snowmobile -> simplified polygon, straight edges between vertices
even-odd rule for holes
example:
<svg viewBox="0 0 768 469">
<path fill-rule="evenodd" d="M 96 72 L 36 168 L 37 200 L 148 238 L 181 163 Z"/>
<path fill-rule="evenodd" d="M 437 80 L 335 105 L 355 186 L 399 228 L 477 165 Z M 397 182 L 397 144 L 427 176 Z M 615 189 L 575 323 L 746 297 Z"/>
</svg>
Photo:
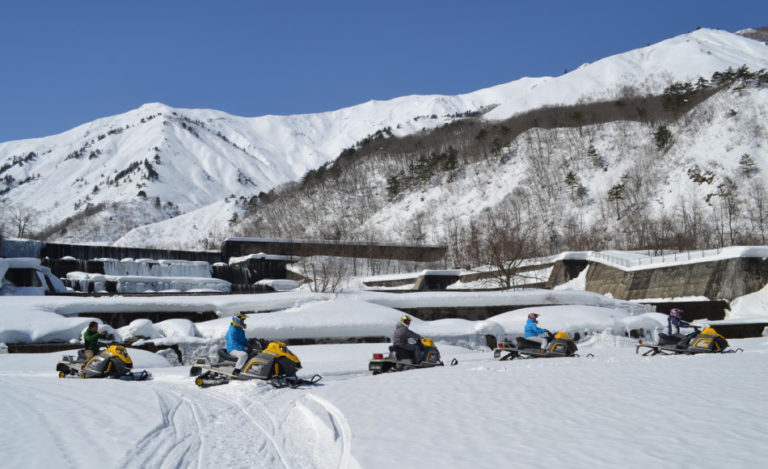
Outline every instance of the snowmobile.
<svg viewBox="0 0 768 469">
<path fill-rule="evenodd" d="M 644 343 L 641 339 L 636 347 L 636 353 L 640 353 L 640 349 L 648 349 L 641 355 L 645 356 L 666 355 L 685 354 L 689 355 L 703 353 L 724 353 L 743 352 L 741 348 L 733 349 L 729 349 L 727 340 L 713 329 L 710 327 L 701 328 L 696 326 L 690 326 L 694 328 L 694 332 L 687 334 L 668 334 L 660 333 L 657 343 L 653 345 Z"/>
<path fill-rule="evenodd" d="M 226 349 L 218 349 L 219 362 L 212 364 L 208 357 L 197 357 L 190 371 L 190 376 L 195 377 L 195 384 L 202 388 L 225 384 L 233 380 L 249 380 L 256 379 L 268 381 L 271 385 L 278 388 L 289 387 L 294 388 L 304 385 L 313 385 L 322 379 L 321 375 L 316 374 L 309 379 L 301 379 L 296 376 L 296 371 L 302 367 L 298 357 L 289 350 L 285 343 L 279 342 L 269 342 L 267 346 L 262 348 L 261 341 L 255 341 L 252 352 L 242 370 L 239 374 L 234 375 L 234 369 L 237 358 L 227 353 Z"/>
<path fill-rule="evenodd" d="M 124 380 L 132 380 L 143 381 L 151 378 L 150 373 L 145 370 L 138 372 L 132 371 L 133 362 L 124 346 L 116 344 L 111 344 L 105 349 L 94 355 L 91 359 L 87 360 L 84 349 L 78 350 L 77 357 L 70 355 L 63 356 L 62 360 L 58 362 L 56 368 L 59 378 L 74 377 L 85 378 L 116 378 Z"/>
<path fill-rule="evenodd" d="M 576 343 L 564 332 L 561 331 L 554 334 L 548 331 L 548 345 L 543 355 L 541 352 L 541 343 L 528 340 L 523 337 L 516 337 L 515 341 L 500 341 L 494 350 L 493 355 L 495 359 L 504 360 L 511 360 L 517 358 L 544 358 L 567 357 L 578 357 Z M 592 354 L 588 354 L 587 357 L 592 357 Z"/>
<path fill-rule="evenodd" d="M 389 354 L 375 353 L 369 363 L 369 369 L 375 375 L 381 373 L 414 369 L 429 368 L 437 366 L 444 366 L 439 352 L 432 339 L 428 338 L 422 338 L 421 342 L 424 359 L 416 363 L 413 352 L 394 345 L 389 345 Z M 455 358 L 450 362 L 451 366 L 455 366 L 458 362 Z"/>
</svg>

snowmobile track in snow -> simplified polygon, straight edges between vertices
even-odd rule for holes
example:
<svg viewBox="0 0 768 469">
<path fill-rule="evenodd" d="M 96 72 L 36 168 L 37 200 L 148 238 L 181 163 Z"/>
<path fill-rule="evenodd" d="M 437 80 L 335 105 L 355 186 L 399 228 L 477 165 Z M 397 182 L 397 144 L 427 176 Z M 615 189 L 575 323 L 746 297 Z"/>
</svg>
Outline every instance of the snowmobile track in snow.
<svg viewBox="0 0 768 469">
<path fill-rule="evenodd" d="M 284 449 L 277 441 L 274 434 L 277 429 L 277 425 L 273 416 L 265 406 L 261 409 L 262 415 L 266 415 L 269 419 L 272 428 L 272 432 L 268 431 L 262 424 L 257 421 L 239 401 L 238 398 L 230 399 L 211 393 L 207 396 L 237 408 L 237 410 L 246 416 L 251 425 L 257 429 L 259 434 L 263 436 L 270 445 L 274 448 L 274 452 L 279 460 L 286 469 L 291 467 L 286 457 Z M 262 448 L 266 448 L 265 444 Z M 266 458 L 262 458 L 264 461 Z"/>
<path fill-rule="evenodd" d="M 24 414 L 28 420 L 31 415 L 35 416 L 33 420 L 44 424 L 39 427 L 46 430 L 46 440 L 53 443 L 52 447 L 56 449 L 57 454 L 61 457 L 62 466 L 71 467 L 76 467 L 78 463 L 69 456 L 70 450 L 55 429 L 55 426 L 51 425 L 51 419 L 46 413 L 39 410 L 36 406 L 6 390 L 10 389 L 6 380 L 0 379 L 0 409 L 3 410 L 2 414 L 6 419 L 13 413 Z M 25 385 L 29 390 L 30 395 L 34 395 L 37 402 L 44 400 L 62 401 L 61 404 L 65 404 L 66 398 L 58 394 L 42 391 L 39 387 Z"/>
<path fill-rule="evenodd" d="M 344 468 L 349 467 L 351 452 L 351 446 L 352 434 L 347 420 L 343 413 L 335 406 L 328 401 L 313 394 L 307 394 L 306 398 L 319 404 L 325 409 L 335 422 L 336 430 L 340 433 L 341 445 L 341 459 L 337 467 Z"/>
<path fill-rule="evenodd" d="M 182 395 L 169 389 L 153 389 L 157 397 L 162 417 L 162 422 L 143 437 L 136 445 L 137 453 L 128 454 L 125 467 L 165 467 L 167 461 L 176 461 L 175 467 L 193 467 L 196 458 L 196 464 L 199 468 L 204 467 L 202 463 L 203 433 L 196 406 Z M 184 417 L 187 409 L 195 423 L 195 429 L 191 430 L 188 425 L 189 419 Z"/>
</svg>

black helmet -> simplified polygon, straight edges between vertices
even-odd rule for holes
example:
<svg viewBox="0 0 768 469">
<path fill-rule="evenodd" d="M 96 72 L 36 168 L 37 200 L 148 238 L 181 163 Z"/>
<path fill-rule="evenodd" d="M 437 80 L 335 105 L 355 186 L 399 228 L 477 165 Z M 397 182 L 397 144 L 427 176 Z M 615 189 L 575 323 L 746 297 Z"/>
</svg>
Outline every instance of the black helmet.
<svg viewBox="0 0 768 469">
<path fill-rule="evenodd" d="M 400 324 L 401 324 L 405 326 L 409 326 L 410 322 L 411 322 L 411 318 L 406 314 L 406 315 L 401 316 Z"/>
</svg>

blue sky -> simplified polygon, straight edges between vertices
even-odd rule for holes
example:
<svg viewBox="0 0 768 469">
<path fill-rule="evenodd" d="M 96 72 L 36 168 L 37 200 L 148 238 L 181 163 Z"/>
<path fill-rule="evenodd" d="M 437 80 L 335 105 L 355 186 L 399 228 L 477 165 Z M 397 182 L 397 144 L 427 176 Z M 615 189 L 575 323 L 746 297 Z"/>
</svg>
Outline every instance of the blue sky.
<svg viewBox="0 0 768 469">
<path fill-rule="evenodd" d="M 125 112 L 148 102 L 161 102 L 176 107 L 217 109 L 241 116 L 325 112 L 374 99 L 382 100 L 412 94 L 460 94 L 529 76 L 558 75 L 579 65 L 704 27 L 732 30 L 768 25 L 768 2 L 762 1 L 589 1 L 392 0 L 322 1 L 175 1 L 8 0 L 0 3 L 0 142 L 55 134 L 98 118 Z"/>
</svg>

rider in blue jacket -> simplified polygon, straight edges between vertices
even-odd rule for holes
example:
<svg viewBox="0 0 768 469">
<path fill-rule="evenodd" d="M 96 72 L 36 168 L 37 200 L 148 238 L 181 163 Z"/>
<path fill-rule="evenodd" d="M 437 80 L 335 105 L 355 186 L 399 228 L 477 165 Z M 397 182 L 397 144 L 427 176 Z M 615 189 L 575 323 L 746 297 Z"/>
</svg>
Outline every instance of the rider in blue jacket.
<svg viewBox="0 0 768 469">
<path fill-rule="evenodd" d="M 541 345 L 541 349 L 540 353 L 544 354 L 546 351 L 548 343 L 549 331 L 542 329 L 537 326 L 537 319 L 540 314 L 534 313 L 529 313 L 525 326 L 524 335 L 526 339 L 535 342 L 539 342 Z"/>
<path fill-rule="evenodd" d="M 232 317 L 232 321 L 226 335 L 226 343 L 227 353 L 238 358 L 232 374 L 238 375 L 242 370 L 248 358 L 251 348 L 245 334 L 245 329 L 247 326 L 245 323 L 247 316 L 239 314 Z"/>
</svg>

